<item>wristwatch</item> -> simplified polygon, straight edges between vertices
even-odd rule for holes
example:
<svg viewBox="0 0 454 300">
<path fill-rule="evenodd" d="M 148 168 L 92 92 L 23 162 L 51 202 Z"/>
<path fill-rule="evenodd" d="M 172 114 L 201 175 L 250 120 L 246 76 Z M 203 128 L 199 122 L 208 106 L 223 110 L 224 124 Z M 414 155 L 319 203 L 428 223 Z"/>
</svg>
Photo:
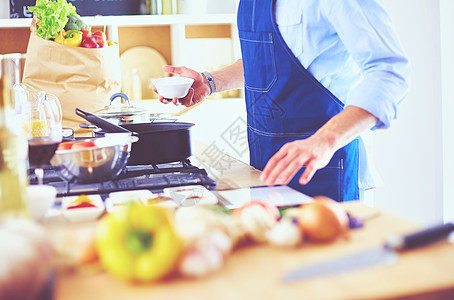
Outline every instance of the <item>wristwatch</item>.
<svg viewBox="0 0 454 300">
<path fill-rule="evenodd" d="M 202 72 L 201 74 L 207 79 L 210 89 L 210 95 L 216 92 L 216 86 L 214 81 L 210 73 L 208 72 Z"/>
</svg>

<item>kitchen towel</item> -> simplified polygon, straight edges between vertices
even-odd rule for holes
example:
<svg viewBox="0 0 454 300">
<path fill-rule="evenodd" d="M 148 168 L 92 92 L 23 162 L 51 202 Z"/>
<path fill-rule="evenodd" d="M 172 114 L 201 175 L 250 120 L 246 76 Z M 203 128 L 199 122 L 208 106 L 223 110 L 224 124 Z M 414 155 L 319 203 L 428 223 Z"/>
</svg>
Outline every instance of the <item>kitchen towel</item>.
<svg viewBox="0 0 454 300">
<path fill-rule="evenodd" d="M 95 49 L 62 45 L 53 41 L 42 39 L 32 32 L 29 41 L 23 77 L 23 82 L 48 93 L 56 95 L 61 102 L 63 115 L 63 127 L 74 129 L 76 134 L 85 131 L 78 126 L 82 120 L 74 112 L 76 107 L 89 112 L 95 112 L 108 104 L 110 96 L 121 91 L 121 78 L 119 48 L 118 44 Z"/>
</svg>

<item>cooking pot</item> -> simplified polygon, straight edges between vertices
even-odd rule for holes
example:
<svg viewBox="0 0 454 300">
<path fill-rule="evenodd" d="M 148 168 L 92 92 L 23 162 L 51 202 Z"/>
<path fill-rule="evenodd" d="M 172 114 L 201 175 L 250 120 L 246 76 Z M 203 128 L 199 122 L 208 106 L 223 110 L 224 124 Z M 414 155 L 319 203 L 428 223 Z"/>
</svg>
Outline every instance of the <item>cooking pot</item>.
<svg viewBox="0 0 454 300">
<path fill-rule="evenodd" d="M 120 125 L 124 128 L 134 133 L 139 137 L 139 141 L 132 145 L 131 154 L 129 159 L 127 165 L 157 164 L 182 161 L 192 156 L 190 136 L 190 128 L 195 124 L 182 122 L 160 122 L 158 123 L 141 123 Z M 96 138 L 102 136 L 109 131 L 100 128 L 93 130 Z"/>
<path fill-rule="evenodd" d="M 113 124 L 95 115 L 76 108 L 75 113 L 101 129 L 94 130 L 95 136 L 102 136 L 108 133 L 127 133 L 139 137 L 139 141 L 133 144 L 131 150 L 131 154 L 127 164 L 130 165 L 157 164 L 181 161 L 186 159 L 191 156 L 190 129 L 194 125 L 193 123 L 177 122 L 142 123 L 119 125 Z"/>
</svg>

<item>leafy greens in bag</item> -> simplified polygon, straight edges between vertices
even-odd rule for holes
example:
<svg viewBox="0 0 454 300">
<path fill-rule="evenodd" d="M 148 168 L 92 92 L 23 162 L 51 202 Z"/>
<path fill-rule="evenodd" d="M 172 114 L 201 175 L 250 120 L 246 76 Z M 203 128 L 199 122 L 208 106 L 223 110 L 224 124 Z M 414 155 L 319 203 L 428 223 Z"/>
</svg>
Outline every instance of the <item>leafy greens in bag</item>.
<svg viewBox="0 0 454 300">
<path fill-rule="evenodd" d="M 36 0 L 36 5 L 28 7 L 29 11 L 34 12 L 34 17 L 38 18 L 40 21 L 38 24 L 38 28 L 36 31 L 37 36 L 48 40 L 56 38 L 59 32 L 63 30 L 68 21 L 68 16 L 73 15 L 77 15 L 76 8 L 73 4 L 66 2 L 66 0 L 58 0 L 54 1 L 46 0 Z"/>
</svg>

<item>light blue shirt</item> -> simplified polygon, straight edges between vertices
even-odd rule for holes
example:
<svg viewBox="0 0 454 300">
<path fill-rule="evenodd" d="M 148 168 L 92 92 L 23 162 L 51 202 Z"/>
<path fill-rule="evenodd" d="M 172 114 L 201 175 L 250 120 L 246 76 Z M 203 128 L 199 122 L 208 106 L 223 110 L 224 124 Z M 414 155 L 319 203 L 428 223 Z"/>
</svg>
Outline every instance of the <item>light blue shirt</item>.
<svg viewBox="0 0 454 300">
<path fill-rule="evenodd" d="M 379 120 L 376 128 L 388 128 L 392 120 L 396 118 L 398 105 L 405 97 L 409 86 L 410 68 L 409 63 L 398 39 L 390 18 L 379 0 L 276 0 L 275 13 L 276 22 L 281 33 L 288 46 L 306 69 L 320 82 L 346 105 L 353 105 L 364 109 L 376 116 Z"/>
<path fill-rule="evenodd" d="M 276 0 L 275 9 L 275 18 L 280 32 L 288 46 L 306 69 L 321 83 L 346 105 L 352 105 L 362 108 L 377 117 L 379 121 L 374 128 L 388 128 L 392 120 L 396 118 L 399 103 L 404 99 L 408 91 L 410 74 L 410 65 L 401 46 L 390 18 L 380 0 Z M 360 153 L 360 187 L 367 189 L 377 185 L 377 178 L 370 162 L 367 157 L 365 147 L 361 144 Z"/>
</svg>

